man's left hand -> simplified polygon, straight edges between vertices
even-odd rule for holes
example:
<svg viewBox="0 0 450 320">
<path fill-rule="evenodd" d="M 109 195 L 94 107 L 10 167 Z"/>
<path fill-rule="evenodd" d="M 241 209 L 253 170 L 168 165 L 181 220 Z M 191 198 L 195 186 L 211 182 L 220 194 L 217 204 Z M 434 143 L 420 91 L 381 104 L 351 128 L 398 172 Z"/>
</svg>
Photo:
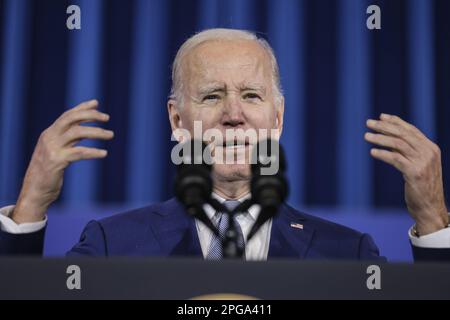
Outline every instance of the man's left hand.
<svg viewBox="0 0 450 320">
<path fill-rule="evenodd" d="M 448 212 L 446 207 L 443 186 L 441 158 L 441 153 L 439 147 L 425 136 L 419 129 L 394 115 L 381 114 L 380 120 L 369 119 L 366 126 L 377 133 L 365 133 L 365 140 L 387 149 L 372 148 L 370 152 L 372 156 L 397 168 L 403 175 L 405 183 L 405 199 L 408 210 L 416 223 L 416 229 L 420 237 L 440 230 L 448 226 L 449 221 Z"/>
</svg>

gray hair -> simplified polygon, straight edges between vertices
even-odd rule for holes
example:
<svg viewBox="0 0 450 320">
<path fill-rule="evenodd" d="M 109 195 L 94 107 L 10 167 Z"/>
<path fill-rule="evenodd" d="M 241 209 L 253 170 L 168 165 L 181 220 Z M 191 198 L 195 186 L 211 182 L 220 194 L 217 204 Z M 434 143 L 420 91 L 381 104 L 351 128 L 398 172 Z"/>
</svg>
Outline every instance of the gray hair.
<svg viewBox="0 0 450 320">
<path fill-rule="evenodd" d="M 183 88 L 182 73 L 182 65 L 184 57 L 191 51 L 199 45 L 208 41 L 237 40 L 245 40 L 256 41 L 266 52 L 269 56 L 271 62 L 272 72 L 272 82 L 276 105 L 280 102 L 283 96 L 279 72 L 279 67 L 273 50 L 267 41 L 262 38 L 258 38 L 256 34 L 250 31 L 233 29 L 217 28 L 213 29 L 208 29 L 194 35 L 184 42 L 178 51 L 172 65 L 172 86 L 169 98 L 171 99 L 178 100 L 182 105 L 182 95 L 181 93 Z"/>
</svg>

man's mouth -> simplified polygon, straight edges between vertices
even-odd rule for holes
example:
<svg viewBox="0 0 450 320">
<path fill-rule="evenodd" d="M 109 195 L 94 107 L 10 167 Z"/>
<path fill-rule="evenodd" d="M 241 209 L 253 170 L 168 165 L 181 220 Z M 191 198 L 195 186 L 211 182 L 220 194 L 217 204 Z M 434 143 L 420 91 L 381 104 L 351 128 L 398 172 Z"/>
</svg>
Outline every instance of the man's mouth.
<svg viewBox="0 0 450 320">
<path fill-rule="evenodd" d="M 241 141 L 235 140 L 233 141 L 225 141 L 222 145 L 223 148 L 242 148 L 250 146 L 250 143 L 247 141 Z"/>
</svg>

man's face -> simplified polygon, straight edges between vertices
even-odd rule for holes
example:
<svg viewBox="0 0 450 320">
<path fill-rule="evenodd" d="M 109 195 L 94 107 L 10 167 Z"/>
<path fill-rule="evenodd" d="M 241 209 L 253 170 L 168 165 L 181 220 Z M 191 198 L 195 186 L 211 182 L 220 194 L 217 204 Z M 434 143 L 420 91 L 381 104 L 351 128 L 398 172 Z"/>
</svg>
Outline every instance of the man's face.
<svg viewBox="0 0 450 320">
<path fill-rule="evenodd" d="M 183 105 L 177 106 L 175 101 L 169 101 L 169 112 L 172 129 L 181 128 L 187 129 L 194 137 L 194 121 L 201 121 L 203 132 L 208 129 L 218 129 L 226 139 L 226 131 L 238 129 L 248 130 L 253 128 L 257 132 L 261 129 L 266 129 L 270 134 L 270 129 L 282 130 L 284 104 L 282 100 L 275 106 L 275 94 L 273 88 L 271 62 L 269 56 L 259 44 L 253 41 L 240 41 L 209 41 L 198 46 L 185 57 L 182 64 L 183 72 Z M 246 159 L 245 164 L 215 164 L 213 175 L 217 178 L 230 181 L 241 179 L 250 179 L 250 174 L 248 156 L 251 146 L 247 144 L 240 145 L 240 140 L 238 145 L 226 147 L 220 143 L 216 143 L 214 152 L 223 154 L 223 160 L 231 153 L 236 160 L 242 157 Z"/>
</svg>

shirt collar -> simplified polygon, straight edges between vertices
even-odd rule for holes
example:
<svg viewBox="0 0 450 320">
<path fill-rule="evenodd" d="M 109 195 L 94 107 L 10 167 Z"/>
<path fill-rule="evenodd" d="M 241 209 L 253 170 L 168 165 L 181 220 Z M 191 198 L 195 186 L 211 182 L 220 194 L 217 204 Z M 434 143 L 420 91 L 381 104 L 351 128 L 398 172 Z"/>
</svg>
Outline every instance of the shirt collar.
<svg viewBox="0 0 450 320">
<path fill-rule="evenodd" d="M 260 211 L 260 209 L 259 205 L 252 205 L 248 210 L 248 212 L 252 219 L 256 221 Z M 212 208 L 209 204 L 205 204 L 204 209 L 207 215 L 212 220 L 216 212 L 214 208 Z M 213 192 L 212 194 L 212 198 L 214 198 L 220 202 L 221 203 L 226 202 L 224 201 L 228 200 L 220 196 Z M 251 194 L 249 192 L 248 194 L 238 199 L 237 200 L 242 203 L 244 201 L 251 198 Z"/>
</svg>

